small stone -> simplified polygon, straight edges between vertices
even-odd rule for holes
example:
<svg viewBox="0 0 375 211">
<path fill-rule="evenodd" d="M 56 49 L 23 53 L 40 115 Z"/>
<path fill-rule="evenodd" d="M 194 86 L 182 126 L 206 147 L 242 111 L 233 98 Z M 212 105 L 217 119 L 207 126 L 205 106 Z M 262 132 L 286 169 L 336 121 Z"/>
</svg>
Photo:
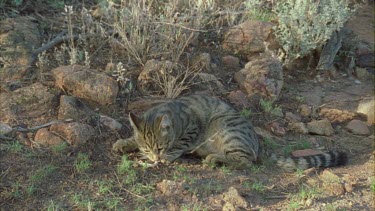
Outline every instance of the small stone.
<svg viewBox="0 0 375 211">
<path fill-rule="evenodd" d="M 305 117 L 309 117 L 311 115 L 312 111 L 311 107 L 307 106 L 309 105 L 304 104 L 300 106 L 299 106 L 298 110 L 301 116 Z"/>
<path fill-rule="evenodd" d="M 107 116 L 101 115 L 100 116 L 100 120 L 99 120 L 102 125 L 103 123 L 103 125 L 111 130 L 117 131 L 121 130 L 122 126 L 123 125 L 114 119 Z"/>
<path fill-rule="evenodd" d="M 329 136 L 333 135 L 334 134 L 334 130 L 330 122 L 326 119 L 321 119 L 323 120 L 317 120 L 310 122 L 307 124 L 307 128 L 309 132 L 309 133 L 314 134 Z"/>
<path fill-rule="evenodd" d="M 8 125 L 4 123 L 0 122 L 0 133 L 1 135 L 5 135 L 11 132 L 12 131 L 13 131 L 12 127 L 11 127 Z"/>
<path fill-rule="evenodd" d="M 346 125 L 346 129 L 354 134 L 361 135 L 369 135 L 370 133 L 370 131 L 368 127 L 365 122 L 358 120 L 355 120 L 357 119 L 351 121 Z"/>
<path fill-rule="evenodd" d="M 63 137 L 64 137 L 67 142 L 71 145 L 75 145 L 75 146 L 86 142 L 91 139 L 95 136 L 96 132 L 91 126 L 86 124 L 74 122 L 70 123 L 63 123 L 51 125 L 50 130 L 51 131 L 57 133 Z"/>
<path fill-rule="evenodd" d="M 286 132 L 284 127 L 280 126 L 281 125 L 277 122 L 276 121 L 272 122 L 266 125 L 266 128 L 276 135 L 281 136 L 285 135 Z"/>
<path fill-rule="evenodd" d="M 305 124 L 301 122 L 292 122 L 288 124 L 288 130 L 298 133 L 303 134 L 307 134 L 309 132 Z"/>
</svg>

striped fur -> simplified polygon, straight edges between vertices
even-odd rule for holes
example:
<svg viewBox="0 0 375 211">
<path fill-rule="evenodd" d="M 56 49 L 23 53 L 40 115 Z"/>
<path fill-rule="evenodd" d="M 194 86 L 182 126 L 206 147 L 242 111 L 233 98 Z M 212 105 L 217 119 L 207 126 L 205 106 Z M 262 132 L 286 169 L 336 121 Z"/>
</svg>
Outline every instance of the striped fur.
<svg viewBox="0 0 375 211">
<path fill-rule="evenodd" d="M 131 151 L 137 148 L 152 161 L 157 162 L 172 162 L 183 154 L 188 153 L 194 153 L 203 158 L 205 163 L 223 163 L 235 168 L 244 168 L 249 167 L 252 163 L 258 159 L 260 148 L 258 139 L 249 120 L 243 117 L 230 106 L 224 102 L 212 97 L 201 95 L 191 95 L 193 96 L 184 97 L 161 104 L 146 111 L 142 117 L 130 114 L 130 122 L 135 134 L 128 139 L 121 139 L 116 142 L 113 147 L 115 151 Z M 301 158 L 290 158 L 286 159 L 280 158 L 278 161 L 279 166 L 287 170 L 299 168 L 304 169 L 316 166 L 320 166 L 324 167 L 342 164 L 346 157 L 341 153 L 336 154 L 332 152 L 327 154 L 320 155 Z"/>
<path fill-rule="evenodd" d="M 328 167 L 345 165 L 347 163 L 348 159 L 346 153 L 342 152 L 332 151 L 329 152 L 315 155 L 300 157 L 278 158 L 277 163 L 281 168 L 289 172 L 298 169 L 306 169 L 314 167 Z"/>
</svg>

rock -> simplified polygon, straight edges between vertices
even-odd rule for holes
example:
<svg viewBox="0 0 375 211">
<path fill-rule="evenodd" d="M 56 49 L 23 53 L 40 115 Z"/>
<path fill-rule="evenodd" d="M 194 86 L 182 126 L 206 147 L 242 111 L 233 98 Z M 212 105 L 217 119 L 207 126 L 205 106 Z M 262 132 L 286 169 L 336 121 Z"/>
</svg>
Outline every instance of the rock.
<svg viewBox="0 0 375 211">
<path fill-rule="evenodd" d="M 285 135 L 286 132 L 284 127 L 280 126 L 280 124 L 278 122 L 274 121 L 266 125 L 266 128 L 276 135 L 281 136 Z"/>
<path fill-rule="evenodd" d="M 156 90 L 160 89 L 155 83 L 156 78 L 162 77 L 162 76 L 166 74 L 166 72 L 173 72 L 173 63 L 170 61 L 160 61 L 153 59 L 152 60 L 148 60 L 145 64 L 142 71 L 141 72 L 138 77 L 138 87 L 144 91 Z"/>
<path fill-rule="evenodd" d="M 359 118 L 362 116 L 357 113 L 352 112 L 345 110 L 334 109 L 328 108 L 322 108 L 319 113 L 319 116 L 323 118 L 327 118 L 330 122 L 334 124 L 337 123 L 342 123 L 347 122 L 354 119 L 355 118 Z"/>
<path fill-rule="evenodd" d="M 334 134 L 334 130 L 330 122 L 326 119 L 321 119 L 323 120 L 315 120 L 311 122 L 307 123 L 307 128 L 309 132 L 309 133 L 314 134 L 329 136 L 330 136 Z"/>
<path fill-rule="evenodd" d="M 64 140 L 58 136 L 51 132 L 46 128 L 41 128 L 43 129 L 39 129 L 35 135 L 34 140 L 37 144 L 39 144 L 43 146 L 52 146 L 60 144 L 64 142 Z"/>
<path fill-rule="evenodd" d="M 266 99 L 272 101 L 276 100 L 279 96 L 283 85 L 283 79 L 282 66 L 280 62 L 275 58 L 266 55 L 262 55 L 262 57 L 256 60 L 254 60 L 246 64 L 244 68 L 235 74 L 235 79 L 238 83 L 241 89 L 248 97 L 252 101 L 256 101 L 253 103 L 259 103 L 259 98 L 261 97 Z"/>
<path fill-rule="evenodd" d="M 375 98 L 373 97 L 371 98 L 360 101 L 359 106 L 358 104 L 357 112 L 365 114 L 367 117 L 367 122 L 370 124 L 374 124 L 375 122 L 375 110 L 374 112 L 375 106 Z"/>
<path fill-rule="evenodd" d="M 363 54 L 357 57 L 357 58 L 355 62 L 358 67 L 367 68 L 372 68 L 372 70 L 375 66 L 375 54 L 372 52 L 368 54 Z"/>
<path fill-rule="evenodd" d="M 114 103 L 117 96 L 119 90 L 118 85 L 116 80 L 106 75 L 79 65 L 71 65 L 67 66 L 61 66 L 51 70 L 56 80 L 55 85 L 63 90 L 71 92 L 74 96 L 96 102 L 102 105 L 105 105 Z"/>
<path fill-rule="evenodd" d="M 238 190 L 233 187 L 230 187 L 227 192 L 223 193 L 222 197 L 223 201 L 229 204 L 233 205 L 234 208 L 242 208 L 246 209 L 248 206 L 248 204 L 246 200 L 239 194 Z M 227 207 L 232 207 L 230 206 L 229 206 Z"/>
<path fill-rule="evenodd" d="M 255 54 L 264 52 L 266 47 L 265 43 L 267 43 L 270 50 L 277 49 L 278 45 L 275 39 L 272 34 L 273 23 L 254 20 L 249 20 L 239 25 L 233 27 L 226 32 L 224 36 L 224 40 L 222 46 L 224 49 L 234 53 L 243 55 L 250 56 Z"/>
<path fill-rule="evenodd" d="M 348 183 L 344 183 L 344 188 L 346 192 L 352 192 L 354 189 L 352 184 Z"/>
<path fill-rule="evenodd" d="M 237 90 L 229 93 L 228 98 L 231 104 L 235 105 L 237 107 L 241 107 L 239 108 L 246 107 L 250 107 L 251 105 L 247 98 L 247 97 L 241 90 Z"/>
<path fill-rule="evenodd" d="M 182 193 L 184 189 L 183 187 L 183 183 L 181 182 L 177 182 L 169 180 L 165 180 L 165 178 L 163 181 L 156 184 L 156 189 L 160 191 L 163 194 L 167 196 L 174 196 Z"/>
<path fill-rule="evenodd" d="M 55 107 L 55 95 L 45 86 L 40 83 L 35 83 L 33 84 L 16 90 L 12 92 L 4 93 L 0 93 L 0 121 L 5 122 L 10 119 L 15 120 L 20 120 L 28 118 L 36 117 L 40 117 L 42 115 L 47 116 Z"/>
<path fill-rule="evenodd" d="M 34 22 L 32 16 L 19 16 L 15 18 L 10 18 L 0 21 L 0 44 L 1 48 L 0 55 L 0 84 L 15 80 L 19 80 L 23 79 L 26 75 L 33 59 L 32 55 L 32 51 L 40 47 L 41 45 L 41 37 L 38 25 L 38 23 Z"/>
<path fill-rule="evenodd" d="M 318 150 L 310 149 L 304 149 L 302 150 L 297 150 L 292 152 L 292 155 L 295 157 L 301 157 L 315 155 L 322 154 L 322 152 Z"/>
<path fill-rule="evenodd" d="M 300 117 L 298 114 L 295 114 L 291 112 L 286 112 L 285 117 L 285 119 L 289 122 L 298 122 L 302 121 L 301 115 Z"/>
<path fill-rule="evenodd" d="M 290 122 L 288 125 L 288 130 L 295 132 L 295 133 L 306 134 L 309 132 L 305 124 L 301 122 Z"/>
<path fill-rule="evenodd" d="M 123 125 L 114 119 L 104 115 L 100 115 L 100 120 L 99 120 L 102 125 L 109 129 L 114 131 L 118 131 L 121 130 L 122 126 Z"/>
<path fill-rule="evenodd" d="M 51 125 L 50 130 L 52 132 L 54 132 L 65 138 L 64 139 L 71 145 L 72 145 L 76 146 L 84 143 L 90 140 L 94 137 L 96 133 L 94 129 L 94 128 L 89 125 L 81 123 L 73 122 L 71 123 L 63 123 Z"/>
<path fill-rule="evenodd" d="M 201 81 L 201 83 L 197 83 L 197 85 L 202 87 L 204 89 L 209 90 L 212 92 L 216 93 L 221 94 L 225 93 L 226 90 L 225 90 L 224 86 L 214 75 L 206 73 L 198 73 L 197 75 L 198 77 Z"/>
<path fill-rule="evenodd" d="M 227 67 L 229 67 L 235 70 L 240 67 L 240 62 L 239 58 L 229 55 L 225 56 L 223 56 L 222 59 L 222 64 Z"/>
<path fill-rule="evenodd" d="M 374 74 L 370 72 L 371 71 L 366 69 L 366 68 L 357 67 L 356 69 L 355 67 L 355 74 L 357 77 L 359 79 L 363 81 L 369 80 L 372 81 L 374 80 Z"/>
<path fill-rule="evenodd" d="M 357 119 L 351 121 L 346 125 L 346 129 L 354 134 L 361 135 L 369 135 L 370 133 L 370 131 L 368 127 L 365 122 L 358 120 L 355 120 Z"/>
<path fill-rule="evenodd" d="M 80 101 L 76 98 L 72 96 L 62 95 L 60 98 L 60 104 L 58 114 L 58 119 L 70 119 L 77 120 L 75 121 L 81 120 L 87 117 L 94 112 L 87 107 Z"/>
<path fill-rule="evenodd" d="M 300 105 L 298 109 L 299 114 L 303 117 L 308 117 L 310 116 L 312 112 L 312 108 L 309 106 L 305 104 L 301 105 Z"/>
<path fill-rule="evenodd" d="M 9 133 L 13 131 L 12 127 L 11 127 L 7 124 L 0 122 L 0 135 L 7 135 Z"/>
<path fill-rule="evenodd" d="M 326 169 L 327 170 L 324 170 L 320 176 L 320 178 L 323 182 L 323 186 L 322 187 L 325 193 L 326 193 L 331 196 L 335 195 L 336 196 L 341 195 L 345 193 L 344 185 L 340 183 L 342 182 L 341 181 L 340 177 L 330 171 Z"/>
</svg>

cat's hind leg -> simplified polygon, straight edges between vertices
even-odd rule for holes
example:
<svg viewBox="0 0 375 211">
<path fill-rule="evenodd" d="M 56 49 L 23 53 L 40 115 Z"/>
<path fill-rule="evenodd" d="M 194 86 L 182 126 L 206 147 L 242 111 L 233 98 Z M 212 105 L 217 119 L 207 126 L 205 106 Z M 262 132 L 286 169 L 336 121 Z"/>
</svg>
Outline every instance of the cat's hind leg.
<svg viewBox="0 0 375 211">
<path fill-rule="evenodd" d="M 206 164 L 219 164 L 219 163 L 228 165 L 228 167 L 236 169 L 246 169 L 251 167 L 252 163 L 250 160 L 244 157 L 233 156 L 221 154 L 209 154 L 205 159 L 203 162 Z"/>
</svg>

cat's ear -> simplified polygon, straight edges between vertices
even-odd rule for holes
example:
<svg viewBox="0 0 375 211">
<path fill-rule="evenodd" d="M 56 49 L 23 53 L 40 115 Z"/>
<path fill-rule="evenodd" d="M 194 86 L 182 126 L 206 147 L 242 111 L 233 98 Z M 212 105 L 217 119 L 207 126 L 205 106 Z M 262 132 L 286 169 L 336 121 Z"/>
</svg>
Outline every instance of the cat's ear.
<svg viewBox="0 0 375 211">
<path fill-rule="evenodd" d="M 133 113 L 131 111 L 129 114 L 129 120 L 131 125 L 134 130 L 139 130 L 140 128 L 140 124 L 141 126 L 142 119 Z"/>
<path fill-rule="evenodd" d="M 166 129 L 172 125 L 171 119 L 170 119 L 169 115 L 165 114 L 161 117 L 160 126 L 161 129 Z"/>
</svg>

